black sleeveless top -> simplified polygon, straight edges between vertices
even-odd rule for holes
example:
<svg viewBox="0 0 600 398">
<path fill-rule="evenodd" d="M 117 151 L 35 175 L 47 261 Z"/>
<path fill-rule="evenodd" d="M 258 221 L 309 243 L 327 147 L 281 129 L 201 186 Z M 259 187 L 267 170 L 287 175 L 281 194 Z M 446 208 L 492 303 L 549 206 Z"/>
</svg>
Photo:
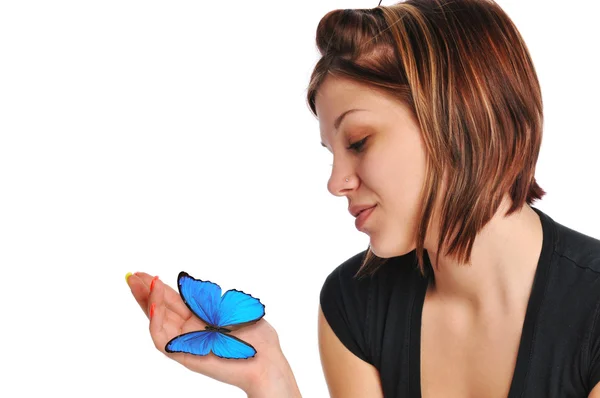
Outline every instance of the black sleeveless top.
<svg viewBox="0 0 600 398">
<path fill-rule="evenodd" d="M 508 397 L 545 398 L 586 397 L 600 380 L 600 241 L 559 224 L 540 210 L 532 207 L 540 217 L 543 230 L 543 244 L 525 317 L 516 365 Z M 378 369 L 385 397 L 421 397 L 420 380 L 420 334 L 422 309 L 428 282 L 418 270 L 415 250 L 405 255 L 391 258 L 371 277 L 353 278 L 361 263 L 366 250 L 346 260 L 329 275 L 323 285 L 320 296 L 320 302 L 325 318 L 341 342 L 355 355 Z M 424 259 L 429 268 L 431 264 L 426 251 Z"/>
</svg>

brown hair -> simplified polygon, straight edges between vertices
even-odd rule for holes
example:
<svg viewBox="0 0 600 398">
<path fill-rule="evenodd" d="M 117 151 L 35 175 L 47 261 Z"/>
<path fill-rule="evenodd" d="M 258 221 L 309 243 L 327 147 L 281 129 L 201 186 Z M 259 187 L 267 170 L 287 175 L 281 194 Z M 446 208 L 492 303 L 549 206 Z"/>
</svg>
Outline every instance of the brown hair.
<svg viewBox="0 0 600 398">
<path fill-rule="evenodd" d="M 317 25 L 316 42 L 321 55 L 311 75 L 307 98 L 312 113 L 316 116 L 315 95 L 327 75 L 343 77 L 381 90 L 407 105 L 421 129 L 427 152 L 427 175 L 423 190 L 416 246 L 418 265 L 423 275 L 429 274 L 423 262 L 424 240 L 437 196 L 442 194 L 440 214 L 441 221 L 437 252 L 439 257 L 443 243 L 450 241 L 445 255 L 454 255 L 460 263 L 469 263 L 475 236 L 496 212 L 505 194 L 509 193 L 513 203 L 505 215 L 518 211 L 523 205 L 542 198 L 545 192 L 536 182 L 534 175 L 542 138 L 543 106 L 538 78 L 527 47 L 513 22 L 493 0 L 409 0 L 390 6 L 381 6 L 371 9 L 341 9 L 328 12 Z M 369 247 L 357 274 L 374 272 L 385 260 L 374 255 Z M 447 190 L 441 193 L 442 179 L 447 172 Z"/>
</svg>

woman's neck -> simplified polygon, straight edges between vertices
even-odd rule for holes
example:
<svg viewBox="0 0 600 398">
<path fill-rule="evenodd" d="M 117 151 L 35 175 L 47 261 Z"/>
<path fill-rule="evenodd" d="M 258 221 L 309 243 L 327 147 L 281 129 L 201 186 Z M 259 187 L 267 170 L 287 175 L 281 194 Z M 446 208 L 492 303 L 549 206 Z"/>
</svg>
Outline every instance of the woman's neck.
<svg viewBox="0 0 600 398">
<path fill-rule="evenodd" d="M 438 267 L 435 263 L 436 252 L 430 248 L 437 247 L 437 231 L 432 231 L 430 242 L 424 242 L 433 268 L 435 283 L 427 293 L 453 306 L 467 311 L 471 314 L 489 313 L 498 314 L 498 311 L 508 313 L 527 304 L 541 251 L 543 238 L 543 232 L 540 219 L 536 212 L 527 204 L 518 211 L 507 217 L 503 216 L 508 205 L 506 199 L 489 223 L 481 230 L 474 241 L 470 265 L 459 264 L 454 260 L 440 255 Z"/>
</svg>

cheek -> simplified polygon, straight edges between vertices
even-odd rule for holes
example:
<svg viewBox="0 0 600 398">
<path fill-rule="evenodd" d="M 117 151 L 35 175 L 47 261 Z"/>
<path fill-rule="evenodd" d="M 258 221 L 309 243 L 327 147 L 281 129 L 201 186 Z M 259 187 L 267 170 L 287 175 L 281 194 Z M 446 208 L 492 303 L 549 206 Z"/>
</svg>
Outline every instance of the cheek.
<svg viewBox="0 0 600 398">
<path fill-rule="evenodd" d="M 361 164 L 361 174 L 363 181 L 387 206 L 391 205 L 390 201 L 395 202 L 405 207 L 411 202 L 418 199 L 424 181 L 425 163 L 424 155 L 418 146 L 414 147 L 401 147 L 393 145 L 384 145 L 366 154 Z"/>
</svg>

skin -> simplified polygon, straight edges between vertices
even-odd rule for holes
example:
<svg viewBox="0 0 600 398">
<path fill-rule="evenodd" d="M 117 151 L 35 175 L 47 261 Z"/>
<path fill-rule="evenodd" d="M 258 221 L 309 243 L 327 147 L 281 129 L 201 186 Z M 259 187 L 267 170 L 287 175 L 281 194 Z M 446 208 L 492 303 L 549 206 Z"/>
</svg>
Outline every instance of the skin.
<svg viewBox="0 0 600 398">
<path fill-rule="evenodd" d="M 496 214 L 478 235 L 473 246 L 471 266 L 467 266 L 441 254 L 438 268 L 434 268 L 436 286 L 427 291 L 423 311 L 421 365 L 422 396 L 467 397 L 507 397 L 517 356 L 523 321 L 543 241 L 541 221 L 528 204 L 507 218 L 503 215 L 510 203 L 507 195 Z M 360 204 L 377 205 L 361 230 L 369 236 L 371 249 L 377 256 L 385 258 L 407 254 L 416 248 L 417 213 L 426 171 L 426 152 L 419 125 L 405 105 L 384 93 L 351 80 L 329 75 L 323 83 L 316 97 L 316 108 L 319 118 L 321 142 L 333 155 L 332 171 L 327 187 L 331 194 L 346 198 L 348 205 Z M 382 396 L 377 373 L 373 367 L 350 354 L 333 333 L 319 309 L 319 333 L 321 357 L 331 396 L 336 397 Z M 439 231 L 439 204 L 437 202 L 425 246 L 434 267 Z M 352 108 L 364 109 L 348 114 L 336 130 L 334 123 L 338 116 Z M 359 150 L 349 146 L 366 138 Z M 597 388 L 591 396 L 599 394 Z"/>
</svg>

